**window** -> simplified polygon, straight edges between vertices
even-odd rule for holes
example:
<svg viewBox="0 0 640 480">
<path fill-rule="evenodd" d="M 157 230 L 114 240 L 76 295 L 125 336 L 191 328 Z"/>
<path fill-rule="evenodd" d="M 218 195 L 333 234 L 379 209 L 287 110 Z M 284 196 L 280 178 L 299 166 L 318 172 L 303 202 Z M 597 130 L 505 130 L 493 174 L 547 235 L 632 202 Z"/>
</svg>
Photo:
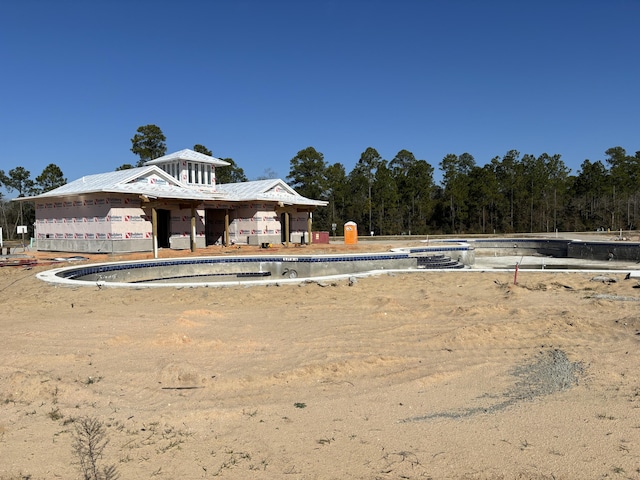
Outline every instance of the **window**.
<svg viewBox="0 0 640 480">
<path fill-rule="evenodd" d="M 215 169 L 212 165 L 203 163 L 187 162 L 187 170 L 186 175 L 187 183 L 191 184 L 210 185 L 215 185 Z M 176 163 L 170 164 L 171 170 L 171 174 L 176 178 L 180 179 L 181 174 L 186 173 L 180 171 L 180 165 Z"/>
</svg>

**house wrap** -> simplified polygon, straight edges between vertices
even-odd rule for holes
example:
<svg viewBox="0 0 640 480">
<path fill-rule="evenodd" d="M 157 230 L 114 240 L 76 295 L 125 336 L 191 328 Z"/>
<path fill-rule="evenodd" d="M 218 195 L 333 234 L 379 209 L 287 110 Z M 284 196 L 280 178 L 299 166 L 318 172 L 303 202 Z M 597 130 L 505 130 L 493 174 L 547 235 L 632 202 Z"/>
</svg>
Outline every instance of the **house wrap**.
<svg viewBox="0 0 640 480">
<path fill-rule="evenodd" d="M 34 241 L 37 250 L 71 252 L 104 253 L 153 251 L 157 248 L 192 249 L 214 245 L 278 243 L 299 242 L 311 239 L 312 213 L 317 207 L 327 206 L 327 202 L 303 197 L 281 179 L 273 179 L 227 184 L 216 184 L 215 170 L 230 165 L 219 159 L 186 149 L 150 161 L 141 167 L 86 176 L 43 194 L 15 199 L 35 203 Z"/>
</svg>

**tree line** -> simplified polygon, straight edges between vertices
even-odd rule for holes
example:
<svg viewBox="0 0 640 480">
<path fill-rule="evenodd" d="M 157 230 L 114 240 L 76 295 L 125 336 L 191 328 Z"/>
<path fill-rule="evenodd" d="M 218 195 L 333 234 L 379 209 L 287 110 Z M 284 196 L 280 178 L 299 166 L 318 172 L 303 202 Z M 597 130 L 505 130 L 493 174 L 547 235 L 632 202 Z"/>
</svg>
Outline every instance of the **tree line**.
<svg viewBox="0 0 640 480">
<path fill-rule="evenodd" d="M 437 165 L 443 177 L 439 185 L 434 182 L 434 167 L 424 160 L 418 160 L 409 150 L 402 150 L 390 161 L 384 160 L 374 148 L 368 147 L 348 174 L 340 163 L 330 165 L 326 163 L 321 153 L 310 147 L 300 151 L 292 160 L 288 181 L 301 195 L 329 201 L 328 208 L 314 212 L 314 226 L 318 229 L 329 229 L 333 223 L 339 227 L 346 221 L 358 222 L 360 234 L 393 235 L 526 233 L 609 229 L 635 230 L 639 220 L 640 166 L 640 150 L 631 156 L 620 146 L 607 149 L 604 160 L 585 160 L 576 174 L 572 175 L 559 154 L 523 155 L 516 150 L 511 150 L 481 166 L 476 164 L 474 157 L 468 153 L 446 155 Z"/>
<path fill-rule="evenodd" d="M 285 180 L 304 197 L 328 201 L 328 206 L 314 211 L 314 230 L 331 231 L 334 224 L 339 235 L 342 231 L 342 225 L 348 221 L 357 222 L 360 235 L 398 235 L 515 233 L 595 230 L 599 229 L 630 230 L 637 228 L 639 218 L 640 168 L 640 150 L 631 156 L 620 146 L 607 149 L 604 160 L 585 160 L 576 174 L 572 175 L 559 154 L 534 156 L 511 150 L 480 167 L 470 153 L 447 154 L 437 165 L 442 175 L 441 183 L 434 182 L 434 166 L 405 149 L 401 150 L 390 160 L 383 159 L 374 147 L 367 147 L 349 173 L 341 163 L 328 164 L 321 153 L 311 146 L 299 151 L 290 161 L 290 171 Z M 7 173 L 0 169 L 0 183 L 9 191 L 16 191 L 20 197 L 44 193 L 67 183 L 58 165 L 49 164 L 34 181 L 26 169 L 18 166 Z M 131 142 L 131 151 L 139 157 L 138 166 L 166 154 L 166 139 L 160 128 L 154 125 L 146 125 L 138 128 Z M 35 219 L 34 205 L 5 201 L 0 193 L 0 222 L 6 234 L 14 237 L 17 225 L 32 225 Z M 216 183 L 230 183 L 248 181 L 243 169 L 231 158 L 222 158 L 231 165 L 216 170 Z M 197 143 L 192 150 L 212 156 L 211 150 Z M 134 168 L 132 164 L 123 164 L 115 170 Z"/>
<path fill-rule="evenodd" d="M 6 174 L 4 170 L 0 170 L 0 186 L 4 186 L 8 192 L 17 192 L 18 197 L 22 197 L 40 194 L 54 189 L 67 183 L 61 169 L 53 163 L 46 166 L 41 173 L 33 180 L 30 172 L 21 166 L 13 168 Z M 7 202 L 0 191 L 0 226 L 3 230 L 3 235 L 7 238 L 15 238 L 17 226 L 22 225 L 31 226 L 35 221 L 35 209 L 33 204 L 18 202 Z"/>
</svg>

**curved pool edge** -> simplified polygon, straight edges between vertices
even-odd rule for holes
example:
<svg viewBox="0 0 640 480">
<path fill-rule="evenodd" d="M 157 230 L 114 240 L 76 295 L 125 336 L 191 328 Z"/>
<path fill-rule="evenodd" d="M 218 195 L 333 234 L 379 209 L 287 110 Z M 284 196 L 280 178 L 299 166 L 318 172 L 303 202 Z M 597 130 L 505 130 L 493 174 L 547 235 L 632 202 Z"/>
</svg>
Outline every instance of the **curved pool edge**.
<svg viewBox="0 0 640 480">
<path fill-rule="evenodd" d="M 379 269 L 356 273 L 303 278 L 282 278 L 266 280 L 242 280 L 219 282 L 200 282 L 134 283 L 74 280 L 55 276 L 56 272 L 64 269 L 54 269 L 36 274 L 37 278 L 49 284 L 71 287 L 126 288 L 130 289 L 171 288 L 179 289 L 190 288 L 217 288 L 290 285 L 311 284 L 319 284 L 386 275 L 443 273 L 447 274 L 460 273 L 466 274 L 477 273 L 514 273 L 516 269 L 507 267 L 491 267 L 484 266 L 459 269 Z M 548 268 L 543 270 L 522 268 L 519 273 L 552 274 L 593 274 L 604 275 L 627 274 L 632 278 L 640 278 L 640 270 L 602 269 L 558 269 Z"/>
<path fill-rule="evenodd" d="M 520 261 L 519 271 L 526 272 L 617 274 L 629 272 L 633 278 L 640 277 L 637 266 L 628 265 L 612 265 L 606 262 L 583 262 L 566 265 L 554 269 L 553 261 L 546 257 L 511 256 L 475 257 L 475 247 L 460 239 L 447 245 L 440 244 L 421 247 L 401 247 L 382 252 L 305 255 L 250 255 L 182 257 L 91 263 L 56 268 L 37 273 L 36 277 L 46 283 L 73 287 L 124 288 L 208 288 L 242 286 L 262 286 L 334 282 L 352 278 L 361 278 L 386 274 L 456 272 L 514 272 L 516 264 Z M 153 275 L 146 273 L 169 268 L 195 267 L 204 265 L 223 273 L 168 275 Z M 430 263 L 424 259 L 457 257 L 457 268 L 446 267 L 441 263 Z M 253 273 L 259 265 L 259 272 L 263 273 L 263 264 L 279 264 L 276 269 L 265 267 L 265 275 L 245 275 L 247 265 L 252 265 Z M 521 263 L 524 258 L 536 260 L 527 265 Z M 284 274 L 291 269 L 296 278 L 290 278 Z M 197 279 L 218 275 L 218 280 Z M 355 268 L 337 268 L 341 264 Z M 535 263 L 543 263 L 537 267 L 531 268 Z M 146 272 L 141 275 L 128 272 Z M 228 280 L 223 276 L 236 277 Z"/>
<path fill-rule="evenodd" d="M 152 283 L 139 283 L 92 281 L 78 280 L 56 277 L 54 269 L 46 272 L 41 272 L 36 275 L 39 279 L 48 283 L 62 286 L 77 287 L 120 288 L 137 289 L 160 288 L 211 288 L 265 286 L 273 286 L 312 283 L 318 283 L 349 280 L 351 278 L 364 278 L 369 276 L 405 272 L 410 272 L 415 270 L 374 270 L 367 272 L 360 272 L 356 273 L 302 278 L 281 278 L 266 280 L 243 280 L 227 281 L 205 282 L 174 282 Z M 48 273 L 52 273 L 52 275 L 45 275 Z"/>
<path fill-rule="evenodd" d="M 432 270 L 451 268 L 452 263 L 457 270 L 465 266 L 461 260 L 473 255 L 473 249 L 465 245 L 452 245 L 447 247 L 438 246 L 395 249 L 385 252 L 307 255 L 275 255 L 187 257 L 92 263 L 55 268 L 36 274 L 37 278 L 51 284 L 74 286 L 89 286 L 127 288 L 171 287 L 175 288 L 194 287 L 211 287 L 263 285 L 332 281 L 353 277 L 374 275 L 393 271 Z M 198 277 L 219 277 L 208 281 Z M 223 277 L 229 275 L 237 278 L 227 280 Z M 447 254 L 458 256 L 454 261 Z"/>
</svg>

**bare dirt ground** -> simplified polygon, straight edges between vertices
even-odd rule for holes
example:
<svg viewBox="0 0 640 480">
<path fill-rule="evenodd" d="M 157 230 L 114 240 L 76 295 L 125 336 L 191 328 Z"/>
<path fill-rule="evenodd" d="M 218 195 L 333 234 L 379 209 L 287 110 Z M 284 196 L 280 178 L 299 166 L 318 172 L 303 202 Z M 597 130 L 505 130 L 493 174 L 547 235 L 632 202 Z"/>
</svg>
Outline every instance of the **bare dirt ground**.
<svg viewBox="0 0 640 480">
<path fill-rule="evenodd" d="M 637 279 L 624 280 L 624 274 L 606 275 L 617 282 L 593 281 L 594 273 L 521 272 L 516 286 L 510 272 L 426 272 L 365 278 L 355 282 L 250 287 L 129 290 L 50 286 L 36 279 L 34 274 L 50 265 L 0 268 L 0 479 L 83 478 L 78 455 L 73 446 L 80 421 L 93 418 L 103 425 L 108 444 L 96 462 L 100 468 L 112 466 L 120 478 L 341 479 L 640 479 L 640 290 Z M 344 251 L 344 247 L 316 245 L 303 252 Z M 112 256 L 91 256 L 91 260 L 117 260 Z M 41 262 L 58 255 L 38 253 Z M 244 247 L 230 253 L 256 252 Z M 227 254 L 220 248 L 206 254 Z"/>
</svg>

